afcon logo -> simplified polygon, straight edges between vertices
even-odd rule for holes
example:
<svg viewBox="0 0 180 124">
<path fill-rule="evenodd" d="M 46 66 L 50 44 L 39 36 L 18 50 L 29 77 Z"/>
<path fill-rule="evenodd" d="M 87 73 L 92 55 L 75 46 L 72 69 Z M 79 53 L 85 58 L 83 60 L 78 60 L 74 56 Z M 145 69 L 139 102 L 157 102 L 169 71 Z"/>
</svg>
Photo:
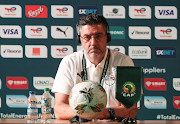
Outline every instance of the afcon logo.
<svg viewBox="0 0 180 124">
<path fill-rule="evenodd" d="M 122 87 L 122 95 L 125 97 L 133 97 L 136 93 L 135 94 L 136 88 L 134 84 L 135 83 L 129 82 L 125 82 L 123 86 Z"/>
</svg>

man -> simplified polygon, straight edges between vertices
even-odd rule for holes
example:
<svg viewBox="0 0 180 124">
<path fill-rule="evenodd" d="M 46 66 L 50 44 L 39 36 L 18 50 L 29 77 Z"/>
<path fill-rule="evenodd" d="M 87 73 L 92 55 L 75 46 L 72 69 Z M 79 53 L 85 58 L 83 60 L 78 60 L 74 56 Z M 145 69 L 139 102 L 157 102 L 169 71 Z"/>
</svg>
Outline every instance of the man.
<svg viewBox="0 0 180 124">
<path fill-rule="evenodd" d="M 110 42 L 111 38 L 109 31 L 109 27 L 106 19 L 98 14 L 91 13 L 81 17 L 77 25 L 77 39 L 79 43 L 83 46 L 83 50 L 74 53 L 64 57 L 60 64 L 57 72 L 52 90 L 52 92 L 55 92 L 55 99 L 54 112 L 57 119 L 69 119 L 76 115 L 71 109 L 69 105 L 68 100 L 69 94 L 74 85 L 82 81 L 82 78 L 94 81 L 100 83 L 103 78 L 107 75 L 111 75 L 115 76 L 115 70 L 116 66 L 134 66 L 134 64 L 130 57 L 119 52 L 110 50 L 105 46 Z M 101 119 L 105 119 L 117 117 L 123 117 L 125 118 L 129 116 L 129 110 L 137 107 L 135 105 L 129 109 L 127 109 L 120 103 L 115 99 L 115 85 L 113 84 L 110 86 L 103 83 L 103 87 L 105 88 L 107 95 L 107 108 L 96 118 Z M 137 110 L 131 111 L 131 117 L 134 118 L 136 117 Z M 87 76 L 83 75 L 87 72 Z"/>
</svg>

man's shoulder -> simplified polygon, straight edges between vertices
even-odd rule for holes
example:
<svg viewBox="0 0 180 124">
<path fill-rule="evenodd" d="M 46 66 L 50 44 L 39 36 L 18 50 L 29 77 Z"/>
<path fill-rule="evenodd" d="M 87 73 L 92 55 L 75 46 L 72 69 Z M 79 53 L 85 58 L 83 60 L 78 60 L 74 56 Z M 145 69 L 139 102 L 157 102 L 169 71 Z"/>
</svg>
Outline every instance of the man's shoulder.
<svg viewBox="0 0 180 124">
<path fill-rule="evenodd" d="M 115 67 L 116 66 L 125 66 L 123 65 L 128 66 L 133 66 L 134 64 L 132 60 L 129 56 L 117 51 L 112 51 L 111 54 L 112 52 L 111 56 L 112 54 L 111 60 Z"/>
<path fill-rule="evenodd" d="M 115 57 L 122 57 L 124 58 L 129 57 L 123 53 L 122 53 L 118 51 L 111 50 L 111 55 Z"/>
<path fill-rule="evenodd" d="M 69 60 L 75 61 L 81 59 L 83 55 L 83 50 L 82 50 L 75 52 L 64 57 L 63 59 L 64 61 L 66 60 L 70 61 Z"/>
</svg>

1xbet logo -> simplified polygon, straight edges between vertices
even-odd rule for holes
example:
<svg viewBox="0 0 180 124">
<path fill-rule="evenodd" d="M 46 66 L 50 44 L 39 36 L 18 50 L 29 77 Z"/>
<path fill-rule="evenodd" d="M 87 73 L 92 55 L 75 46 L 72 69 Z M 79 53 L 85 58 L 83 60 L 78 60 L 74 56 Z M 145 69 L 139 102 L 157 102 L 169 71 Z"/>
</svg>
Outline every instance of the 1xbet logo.
<svg viewBox="0 0 180 124">
<path fill-rule="evenodd" d="M 157 58 L 176 58 L 176 49 L 173 47 L 155 47 L 155 54 Z"/>
<path fill-rule="evenodd" d="M 78 14 L 80 17 L 90 13 L 98 13 L 98 8 L 95 6 L 89 6 L 83 7 L 85 6 L 79 6 L 78 9 Z"/>
</svg>

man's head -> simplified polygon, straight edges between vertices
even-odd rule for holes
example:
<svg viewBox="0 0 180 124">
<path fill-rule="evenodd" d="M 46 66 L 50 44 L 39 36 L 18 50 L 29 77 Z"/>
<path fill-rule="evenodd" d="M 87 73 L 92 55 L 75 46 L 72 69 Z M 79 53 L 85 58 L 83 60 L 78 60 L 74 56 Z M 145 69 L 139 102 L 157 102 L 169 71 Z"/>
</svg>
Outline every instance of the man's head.
<svg viewBox="0 0 180 124">
<path fill-rule="evenodd" d="M 82 45 L 87 56 L 89 60 L 91 59 L 93 61 L 98 61 L 97 63 L 101 61 L 103 59 L 106 52 L 106 47 L 111 38 L 109 33 L 106 31 L 109 31 L 108 27 L 109 28 L 108 24 L 103 16 L 101 16 L 98 14 L 91 13 L 91 14 L 86 15 L 83 17 L 81 17 L 77 27 L 78 42 Z"/>
<path fill-rule="evenodd" d="M 87 25 L 91 25 L 102 24 L 103 26 L 104 31 L 107 33 L 107 42 L 109 43 L 111 39 L 111 37 L 109 31 L 109 26 L 105 18 L 102 16 L 98 14 L 94 13 L 89 13 L 91 14 L 88 14 L 80 18 L 79 21 L 76 26 L 77 36 L 77 42 L 81 44 L 81 40 L 80 38 L 82 30 L 82 26 Z"/>
</svg>

